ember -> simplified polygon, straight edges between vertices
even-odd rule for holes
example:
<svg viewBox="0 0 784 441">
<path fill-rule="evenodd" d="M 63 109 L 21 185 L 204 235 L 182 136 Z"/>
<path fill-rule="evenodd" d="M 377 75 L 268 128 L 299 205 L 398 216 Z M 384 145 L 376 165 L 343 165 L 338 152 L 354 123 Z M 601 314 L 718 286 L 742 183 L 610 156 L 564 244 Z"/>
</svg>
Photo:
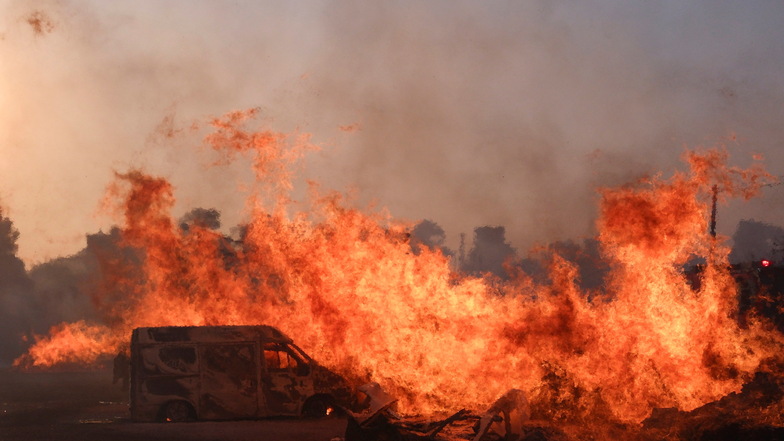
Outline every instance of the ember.
<svg viewBox="0 0 784 441">
<path fill-rule="evenodd" d="M 115 354 L 134 328 L 142 326 L 268 324 L 295 336 L 305 351 L 355 383 L 376 382 L 396 399 L 398 412 L 407 415 L 460 415 L 462 409 L 488 409 L 500 397 L 529 406 L 531 418 L 575 424 L 589 421 L 630 427 L 650 417 L 654 409 L 674 408 L 687 413 L 738 391 L 782 353 L 782 337 L 760 317 L 750 317 L 743 328 L 737 322 L 736 286 L 727 262 L 728 248 L 708 234 L 708 214 L 713 185 L 719 189 L 719 198 L 750 197 L 771 178 L 759 167 L 740 169 L 727 166 L 727 154 L 718 149 L 685 154 L 690 173 L 677 173 L 669 179 L 654 177 L 624 188 L 601 190 L 601 216 L 597 223 L 603 254 L 611 269 L 602 291 L 584 292 L 579 288 L 576 265 L 557 255 L 551 257 L 548 281 L 539 284 L 517 270 L 508 281 L 455 273 L 447 257 L 426 247 L 412 254 L 408 234 L 411 225 L 393 220 L 383 212 L 362 212 L 337 193 L 322 194 L 314 185 L 309 209 L 297 211 L 290 200 L 292 166 L 313 147 L 307 136 L 246 129 L 256 112 L 236 112 L 211 122 L 216 131 L 205 138 L 224 162 L 249 157 L 259 185 L 249 199 L 250 219 L 239 239 L 234 241 L 199 223 L 180 229 L 170 216 L 175 193 L 167 181 L 135 171 L 117 176 L 106 201 L 122 209 L 121 245 L 128 253 L 101 260 L 104 278 L 94 295 L 104 319 L 104 324 L 63 324 L 37 341 L 16 365 L 52 365 L 68 361 L 94 362 L 100 355 Z M 693 289 L 681 268 L 696 256 L 707 261 L 697 290 Z M 768 424 L 782 425 L 781 414 L 769 414 Z M 529 417 L 517 406 L 517 419 L 516 428 Z"/>
</svg>

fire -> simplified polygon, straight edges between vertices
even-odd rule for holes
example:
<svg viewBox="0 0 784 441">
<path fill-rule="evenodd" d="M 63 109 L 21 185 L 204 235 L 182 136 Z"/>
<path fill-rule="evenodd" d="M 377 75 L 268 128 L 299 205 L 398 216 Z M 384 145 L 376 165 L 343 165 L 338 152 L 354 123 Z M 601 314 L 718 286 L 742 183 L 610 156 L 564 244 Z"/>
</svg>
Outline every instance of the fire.
<svg viewBox="0 0 784 441">
<path fill-rule="evenodd" d="M 715 184 L 723 197 L 750 197 L 771 178 L 760 168 L 728 168 L 726 153 L 718 149 L 686 154 L 691 171 L 668 178 L 654 177 L 628 187 L 601 190 L 601 216 L 597 223 L 604 254 L 612 269 L 602 292 L 585 293 L 579 289 L 576 265 L 556 255 L 550 263 L 550 281 L 542 286 L 518 271 L 509 282 L 457 274 L 439 251 L 412 253 L 408 239 L 409 224 L 396 221 L 383 211 L 365 212 L 355 208 L 339 193 L 322 194 L 314 184 L 309 209 L 296 212 L 289 198 L 293 168 L 306 152 L 315 149 L 307 136 L 245 130 L 256 112 L 235 112 L 211 122 L 215 131 L 205 139 L 225 162 L 250 155 L 259 186 L 249 200 L 250 219 L 240 240 L 235 242 L 199 224 L 180 229 L 170 216 L 175 194 L 169 182 L 135 171 L 118 175 L 107 196 L 107 205 L 122 210 L 121 253 L 106 254 L 94 249 L 101 260 L 103 277 L 94 290 L 94 299 L 104 317 L 104 325 L 63 324 L 37 340 L 20 364 L 47 365 L 76 360 L 89 364 L 103 354 L 115 354 L 126 342 L 131 330 L 137 326 L 267 324 L 280 328 L 320 362 L 358 381 L 375 381 L 399 398 L 403 412 L 427 413 L 486 406 L 512 387 L 519 388 L 553 416 L 603 414 L 621 421 L 641 421 L 657 406 L 689 410 L 738 390 L 765 362 L 782 350 L 782 340 L 758 320 L 741 329 L 735 319 L 735 285 L 727 269 L 727 248 L 707 233 L 708 200 Z M 707 261 L 700 290 L 693 291 L 680 269 L 695 255 Z"/>
<path fill-rule="evenodd" d="M 15 365 L 19 366 L 23 364 L 35 367 L 45 367 L 64 363 L 89 365 L 111 348 L 118 347 L 121 343 L 121 337 L 105 326 L 87 324 L 84 320 L 73 323 L 63 323 L 52 328 L 46 338 L 37 337 L 36 342 L 29 350 L 26 355 L 16 360 Z"/>
</svg>

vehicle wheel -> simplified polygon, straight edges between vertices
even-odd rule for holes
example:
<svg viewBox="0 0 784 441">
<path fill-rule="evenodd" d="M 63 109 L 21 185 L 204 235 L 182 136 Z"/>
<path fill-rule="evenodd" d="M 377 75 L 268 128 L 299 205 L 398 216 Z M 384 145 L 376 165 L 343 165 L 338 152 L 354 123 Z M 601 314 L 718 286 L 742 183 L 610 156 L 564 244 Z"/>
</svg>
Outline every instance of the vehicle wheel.
<svg viewBox="0 0 784 441">
<path fill-rule="evenodd" d="M 185 422 L 191 420 L 193 416 L 191 406 L 187 403 L 183 401 L 172 401 L 165 405 L 162 413 L 163 421 L 168 422 Z"/>
<path fill-rule="evenodd" d="M 307 400 L 303 406 L 303 410 L 302 412 L 303 416 L 311 418 L 321 418 L 326 417 L 331 414 L 335 410 L 331 400 L 327 397 L 314 396 Z"/>
</svg>

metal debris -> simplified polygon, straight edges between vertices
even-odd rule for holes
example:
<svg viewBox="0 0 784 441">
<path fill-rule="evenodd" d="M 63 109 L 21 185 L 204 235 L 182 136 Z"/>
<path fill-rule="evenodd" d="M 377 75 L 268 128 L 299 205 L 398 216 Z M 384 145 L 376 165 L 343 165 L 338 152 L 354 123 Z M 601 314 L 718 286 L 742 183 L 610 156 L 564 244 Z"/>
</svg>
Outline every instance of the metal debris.
<svg viewBox="0 0 784 441">
<path fill-rule="evenodd" d="M 500 437 L 506 441 L 516 441 L 522 439 L 523 435 L 523 424 L 530 419 L 530 407 L 527 399 L 524 393 L 518 389 L 511 389 L 497 400 L 481 417 L 479 427 L 473 441 L 479 441 L 488 434 L 494 434 Z"/>
<path fill-rule="evenodd" d="M 439 440 L 466 440 L 481 441 L 494 440 L 517 441 L 523 437 L 523 424 L 530 419 L 530 410 L 528 402 L 523 392 L 513 388 L 502 396 L 480 416 L 463 409 L 443 419 L 433 421 L 419 417 L 403 417 L 393 409 L 397 400 L 385 391 L 376 383 L 370 383 L 359 388 L 367 397 L 365 402 L 366 410 L 360 413 L 346 411 L 348 419 L 344 441 L 368 441 L 385 440 L 408 441 Z"/>
</svg>

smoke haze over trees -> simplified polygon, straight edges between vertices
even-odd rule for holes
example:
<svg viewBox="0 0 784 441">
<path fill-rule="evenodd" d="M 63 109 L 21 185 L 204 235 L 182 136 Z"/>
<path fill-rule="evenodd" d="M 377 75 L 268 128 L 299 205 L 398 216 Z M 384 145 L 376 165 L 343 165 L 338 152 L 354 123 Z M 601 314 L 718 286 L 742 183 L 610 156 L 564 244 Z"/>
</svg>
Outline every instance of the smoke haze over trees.
<svg viewBox="0 0 784 441">
<path fill-rule="evenodd" d="M 753 220 L 742 220 L 738 225 L 736 230 L 732 237 L 734 245 L 729 258 L 732 263 L 747 262 L 762 259 L 768 259 L 781 262 L 784 257 L 784 228 Z"/>
<path fill-rule="evenodd" d="M 593 236 L 595 188 L 627 182 L 656 172 L 676 169 L 685 146 L 724 144 L 745 157 L 760 153 L 775 167 L 784 164 L 783 138 L 784 62 L 784 3 L 766 0 L 669 2 L 588 0 L 577 2 L 542 0 L 525 1 L 373 2 L 311 0 L 304 2 L 196 2 L 184 0 L 117 2 L 93 0 L 0 0 L 0 130 L 2 197 L 21 233 L 17 254 L 28 266 L 83 249 L 85 231 L 108 231 L 114 221 L 92 215 L 113 170 L 139 168 L 170 179 L 180 195 L 175 218 L 195 206 L 218 208 L 227 227 L 243 223 L 244 197 L 235 190 L 247 175 L 236 169 L 204 170 L 198 154 L 182 154 L 180 148 L 191 144 L 189 125 L 203 116 L 257 106 L 282 132 L 302 128 L 325 150 L 307 160 L 302 180 L 315 179 L 332 189 L 360 188 L 362 201 L 379 200 L 400 218 L 435 220 L 447 234 L 445 246 L 456 250 L 461 231 L 471 237 L 475 226 L 505 226 L 506 241 L 520 252 L 538 243 Z M 761 200 L 720 212 L 719 234 L 731 235 L 738 220 L 751 218 L 776 225 L 784 223 L 784 191 L 769 188 Z"/>
</svg>

